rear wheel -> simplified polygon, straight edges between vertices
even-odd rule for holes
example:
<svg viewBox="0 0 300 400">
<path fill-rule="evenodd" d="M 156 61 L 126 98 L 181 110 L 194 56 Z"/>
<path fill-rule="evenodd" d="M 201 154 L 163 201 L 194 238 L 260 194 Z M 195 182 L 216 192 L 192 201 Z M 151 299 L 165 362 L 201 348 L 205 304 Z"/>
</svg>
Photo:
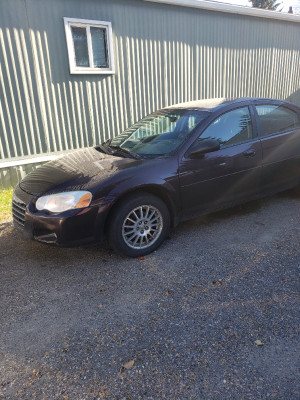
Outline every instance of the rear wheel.
<svg viewBox="0 0 300 400">
<path fill-rule="evenodd" d="M 294 192 L 299 195 L 300 195 L 300 183 L 294 188 Z"/>
<path fill-rule="evenodd" d="M 143 193 L 138 195 L 134 194 L 124 199 L 120 205 L 118 205 L 109 222 L 108 235 L 109 242 L 112 248 L 118 253 L 133 257 L 143 256 L 155 250 L 165 239 L 170 229 L 170 215 L 167 207 L 163 201 L 152 194 Z"/>
</svg>

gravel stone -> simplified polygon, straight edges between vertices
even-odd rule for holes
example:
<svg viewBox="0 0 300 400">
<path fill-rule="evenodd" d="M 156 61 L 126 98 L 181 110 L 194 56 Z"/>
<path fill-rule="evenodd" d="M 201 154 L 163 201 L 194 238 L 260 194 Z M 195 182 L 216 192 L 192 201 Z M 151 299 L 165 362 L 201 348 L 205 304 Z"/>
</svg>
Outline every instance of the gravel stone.
<svg viewBox="0 0 300 400">
<path fill-rule="evenodd" d="M 291 191 L 180 224 L 170 237 L 159 249 L 142 260 L 123 258 L 112 253 L 106 246 L 68 249 L 55 248 L 26 240 L 13 229 L 11 220 L 0 224 L 0 398 L 7 399 L 208 399 L 300 399 L 300 354 L 299 337 L 300 315 L 299 301 L 300 237 L 300 198 Z"/>
</svg>

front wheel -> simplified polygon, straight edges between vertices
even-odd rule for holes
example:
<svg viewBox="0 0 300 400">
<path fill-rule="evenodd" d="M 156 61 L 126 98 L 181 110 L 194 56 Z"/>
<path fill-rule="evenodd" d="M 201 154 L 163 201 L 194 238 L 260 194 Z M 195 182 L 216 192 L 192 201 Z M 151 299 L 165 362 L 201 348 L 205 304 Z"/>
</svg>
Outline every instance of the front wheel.
<svg viewBox="0 0 300 400">
<path fill-rule="evenodd" d="M 154 195 L 145 193 L 137 195 L 133 194 L 125 199 L 118 205 L 109 221 L 108 236 L 109 242 L 114 251 L 132 257 L 137 257 L 145 255 L 153 251 L 165 240 L 170 228 L 170 215 L 167 207 L 163 201 Z"/>
</svg>

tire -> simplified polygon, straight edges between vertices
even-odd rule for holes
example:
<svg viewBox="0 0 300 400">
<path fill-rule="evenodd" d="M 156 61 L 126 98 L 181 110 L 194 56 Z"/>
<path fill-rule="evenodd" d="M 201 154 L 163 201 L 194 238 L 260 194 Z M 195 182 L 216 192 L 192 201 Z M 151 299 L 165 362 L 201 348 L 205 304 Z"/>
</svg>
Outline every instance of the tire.
<svg viewBox="0 0 300 400">
<path fill-rule="evenodd" d="M 117 205 L 109 221 L 108 232 L 108 240 L 110 245 L 116 253 L 132 257 L 139 257 L 150 253 L 156 249 L 164 241 L 170 230 L 170 214 L 166 205 L 161 199 L 151 194 L 143 193 L 128 195 L 121 203 Z"/>
</svg>

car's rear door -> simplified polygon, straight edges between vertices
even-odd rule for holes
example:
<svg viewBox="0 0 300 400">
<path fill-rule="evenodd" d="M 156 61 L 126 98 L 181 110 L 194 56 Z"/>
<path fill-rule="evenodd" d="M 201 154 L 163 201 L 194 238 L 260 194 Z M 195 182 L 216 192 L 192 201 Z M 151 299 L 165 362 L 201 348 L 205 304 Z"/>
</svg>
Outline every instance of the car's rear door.
<svg viewBox="0 0 300 400">
<path fill-rule="evenodd" d="M 252 198 L 260 192 L 260 187 L 262 156 L 261 142 L 256 135 L 256 131 L 253 125 L 251 109 L 247 106 L 233 109 L 217 116 L 201 134 L 197 140 L 202 140 L 206 138 L 213 138 L 219 140 L 221 146 L 219 150 L 194 158 L 183 156 L 179 166 L 179 173 L 183 218 L 188 218 L 204 212 L 208 212 L 221 207 L 237 203 L 243 199 Z"/>
<path fill-rule="evenodd" d="M 263 156 L 262 181 L 262 189 L 267 193 L 271 193 L 283 189 L 291 187 L 299 182 L 300 178 L 300 116 L 298 111 L 285 105 L 264 104 L 260 104 L 255 107 L 257 112 L 258 128 L 259 134 L 261 139 Z"/>
</svg>

